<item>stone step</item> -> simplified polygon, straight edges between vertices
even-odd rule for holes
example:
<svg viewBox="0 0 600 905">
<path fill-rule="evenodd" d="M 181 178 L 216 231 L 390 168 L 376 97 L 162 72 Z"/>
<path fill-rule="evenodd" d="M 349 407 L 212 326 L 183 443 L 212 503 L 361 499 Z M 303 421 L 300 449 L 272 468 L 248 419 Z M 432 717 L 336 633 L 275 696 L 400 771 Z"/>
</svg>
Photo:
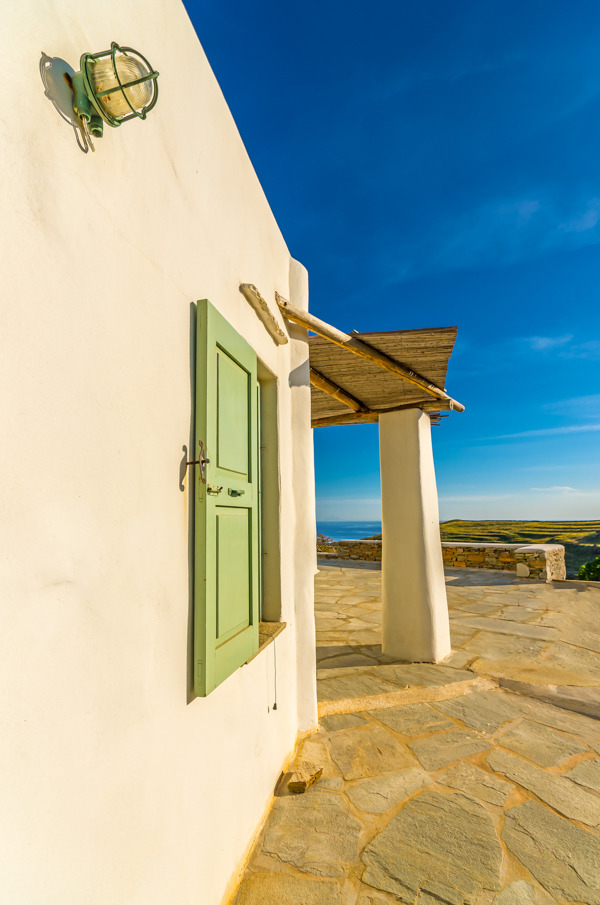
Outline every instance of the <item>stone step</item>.
<svg viewBox="0 0 600 905">
<path fill-rule="evenodd" d="M 407 687 L 388 692 L 375 693 L 335 700 L 321 700 L 318 704 L 318 713 L 319 717 L 342 713 L 352 713 L 368 710 L 374 710 L 395 707 L 405 704 L 424 703 L 446 700 L 474 691 L 484 691 L 499 687 L 495 681 L 479 676 L 475 676 L 471 679 L 463 680 L 436 687 Z"/>
</svg>

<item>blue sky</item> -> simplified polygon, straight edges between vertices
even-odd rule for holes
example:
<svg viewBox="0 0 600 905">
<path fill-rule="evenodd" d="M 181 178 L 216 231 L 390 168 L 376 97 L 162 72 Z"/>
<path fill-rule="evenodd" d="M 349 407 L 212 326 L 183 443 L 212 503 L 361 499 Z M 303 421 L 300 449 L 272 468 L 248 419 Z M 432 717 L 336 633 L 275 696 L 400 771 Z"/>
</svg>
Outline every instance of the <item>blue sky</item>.
<svg viewBox="0 0 600 905">
<path fill-rule="evenodd" d="M 551 0 L 447 0 L 279 3 L 241 0 L 187 0 L 186 5 L 292 254 L 309 268 L 312 312 L 344 329 L 365 331 L 458 325 L 458 338 L 448 371 L 447 390 L 468 407 L 433 429 L 441 518 L 600 519 L 600 3 L 584 0 L 568 3 Z M 325 520 L 379 517 L 378 426 L 364 425 L 315 429 L 318 518 Z"/>
</svg>

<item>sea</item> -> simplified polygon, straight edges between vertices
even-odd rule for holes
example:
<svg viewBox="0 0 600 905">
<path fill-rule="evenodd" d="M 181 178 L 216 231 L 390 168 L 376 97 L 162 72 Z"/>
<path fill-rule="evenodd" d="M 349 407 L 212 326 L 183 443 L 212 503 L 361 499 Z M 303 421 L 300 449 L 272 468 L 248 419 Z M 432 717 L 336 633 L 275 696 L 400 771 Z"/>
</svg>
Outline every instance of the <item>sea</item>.
<svg viewBox="0 0 600 905">
<path fill-rule="evenodd" d="M 341 540 L 353 540 L 360 539 L 377 534 L 381 534 L 381 520 L 377 521 L 317 521 L 317 533 L 326 535 L 336 541 Z"/>
</svg>

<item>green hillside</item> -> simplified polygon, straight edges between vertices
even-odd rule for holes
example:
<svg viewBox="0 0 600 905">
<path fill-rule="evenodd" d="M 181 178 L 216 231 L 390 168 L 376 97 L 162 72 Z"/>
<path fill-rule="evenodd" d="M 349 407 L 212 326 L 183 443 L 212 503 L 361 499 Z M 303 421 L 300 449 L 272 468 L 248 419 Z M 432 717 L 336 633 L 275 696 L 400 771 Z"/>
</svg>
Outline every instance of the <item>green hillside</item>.
<svg viewBox="0 0 600 905">
<path fill-rule="evenodd" d="M 441 539 L 446 542 L 481 543 L 539 543 L 557 543 L 565 545 L 565 558 L 568 577 L 575 577 L 580 565 L 591 560 L 600 553 L 600 521 L 473 521 L 454 519 L 440 524 Z"/>
<path fill-rule="evenodd" d="M 470 521 L 456 519 L 441 523 L 440 528 L 443 541 L 514 543 L 565 543 L 596 545 L 600 542 L 600 521 L 583 521 L 579 522 L 567 521 L 554 522 L 532 521 Z"/>
</svg>

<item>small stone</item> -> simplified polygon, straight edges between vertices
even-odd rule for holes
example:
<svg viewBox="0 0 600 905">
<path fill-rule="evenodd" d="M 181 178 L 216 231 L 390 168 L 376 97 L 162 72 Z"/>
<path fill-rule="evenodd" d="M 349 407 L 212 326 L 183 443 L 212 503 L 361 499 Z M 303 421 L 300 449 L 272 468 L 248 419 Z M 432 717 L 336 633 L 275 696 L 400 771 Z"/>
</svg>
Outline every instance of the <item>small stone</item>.
<svg viewBox="0 0 600 905">
<path fill-rule="evenodd" d="M 319 767 L 313 763 L 308 761 L 303 761 L 297 764 L 291 778 L 288 782 L 287 786 L 289 791 L 296 794 L 304 793 L 310 786 L 320 778 L 323 772 L 323 766 Z"/>
<path fill-rule="evenodd" d="M 469 901 L 483 889 L 499 890 L 502 852 L 491 818 L 482 806 L 460 794 L 444 794 L 426 790 L 422 794 L 410 800 L 365 849 L 362 859 L 367 867 L 361 882 L 395 895 L 404 903 L 415 903 L 420 890 L 424 885 L 432 902 L 437 895 L 437 901 L 451 903 Z"/>
<path fill-rule="evenodd" d="M 411 742 L 408 745 L 426 770 L 435 771 L 456 761 L 473 755 L 490 748 L 492 743 L 481 738 L 472 731 L 457 729 L 452 731 Z"/>
<path fill-rule="evenodd" d="M 418 735 L 455 728 L 455 724 L 426 704 L 414 704 L 382 709 L 373 711 L 369 711 L 370 715 L 396 732 L 409 736 Z"/>
<path fill-rule="evenodd" d="M 574 819 L 593 827 L 600 825 L 600 800 L 584 791 L 568 779 L 548 773 L 542 769 L 500 749 L 496 749 L 487 758 L 488 763 L 493 770 L 504 773 L 507 777 L 533 793 L 543 801 L 567 817 Z"/>
<path fill-rule="evenodd" d="M 600 905 L 600 839 L 563 819 L 535 801 L 528 801 L 509 810 L 506 814 L 502 836 L 507 846 L 542 885 L 556 898 L 588 905 Z"/>
<path fill-rule="evenodd" d="M 565 775 L 566 777 L 580 784 L 596 791 L 600 793 L 600 761 L 594 759 L 582 762 Z"/>
<path fill-rule="evenodd" d="M 332 714 L 332 715 L 321 717 L 320 723 L 326 731 L 331 732 L 361 726 L 365 724 L 364 718 L 355 714 Z"/>
<path fill-rule="evenodd" d="M 533 905 L 534 900 L 535 888 L 530 884 L 525 881 L 517 881 L 512 883 L 494 898 L 494 905 Z"/>
<path fill-rule="evenodd" d="M 263 841 L 262 851 L 305 872 L 325 877 L 340 878 L 347 876 L 349 868 L 358 858 L 358 842 L 363 826 L 349 811 L 341 795 L 332 794 L 316 788 L 301 796 L 289 796 L 278 799 L 273 806 Z"/>
<path fill-rule="evenodd" d="M 556 733 L 552 730 L 524 719 L 521 723 L 505 732 L 498 740 L 498 744 L 515 752 L 542 766 L 554 766 L 565 762 L 575 755 L 585 753 L 587 747 Z"/>
<path fill-rule="evenodd" d="M 470 797 L 482 800 L 501 807 L 505 805 L 508 798 L 514 787 L 510 784 L 477 767 L 467 763 L 461 763 L 440 775 L 436 781 L 465 793 Z"/>
<path fill-rule="evenodd" d="M 337 883 L 331 880 L 324 880 L 310 879 L 274 873 L 247 873 L 234 900 L 232 905 L 293 905 L 342 905 L 341 891 Z"/>
<path fill-rule="evenodd" d="M 348 798 L 358 810 L 375 814 L 381 814 L 405 800 L 432 782 L 425 772 L 418 769 L 408 769 L 397 773 L 385 775 L 363 780 L 346 787 L 345 791 Z"/>
<path fill-rule="evenodd" d="M 374 776 L 380 773 L 391 772 L 409 766 L 416 766 L 416 763 L 404 746 L 383 727 L 369 727 L 362 729 L 353 729 L 343 732 L 336 733 L 331 737 L 330 746 L 331 757 L 338 766 L 346 780 L 353 780 Z"/>
</svg>

